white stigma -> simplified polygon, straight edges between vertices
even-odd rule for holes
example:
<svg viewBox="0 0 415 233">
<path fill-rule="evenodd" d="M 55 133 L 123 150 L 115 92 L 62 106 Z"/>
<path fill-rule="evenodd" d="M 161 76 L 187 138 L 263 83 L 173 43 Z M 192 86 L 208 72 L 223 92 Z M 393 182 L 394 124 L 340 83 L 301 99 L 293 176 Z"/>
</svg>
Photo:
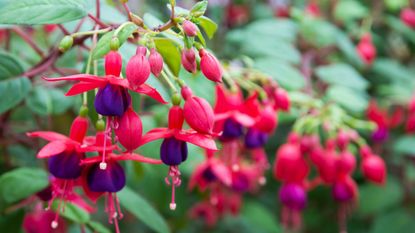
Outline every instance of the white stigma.
<svg viewBox="0 0 415 233">
<path fill-rule="evenodd" d="M 114 218 L 114 219 L 118 217 L 118 214 L 115 212 L 112 217 Z"/>
<path fill-rule="evenodd" d="M 232 164 L 232 170 L 234 171 L 238 171 L 240 167 L 239 166 L 238 164 L 234 164 L 233 166 Z"/>
<path fill-rule="evenodd" d="M 100 169 L 102 170 L 106 170 L 107 166 L 107 163 L 105 162 L 101 162 L 99 165 Z"/>
<path fill-rule="evenodd" d="M 176 208 L 176 203 L 170 203 L 170 208 L 171 210 L 175 210 Z"/>
<path fill-rule="evenodd" d="M 56 229 L 58 226 L 58 222 L 54 220 L 54 221 L 51 222 L 51 228 Z"/>
</svg>

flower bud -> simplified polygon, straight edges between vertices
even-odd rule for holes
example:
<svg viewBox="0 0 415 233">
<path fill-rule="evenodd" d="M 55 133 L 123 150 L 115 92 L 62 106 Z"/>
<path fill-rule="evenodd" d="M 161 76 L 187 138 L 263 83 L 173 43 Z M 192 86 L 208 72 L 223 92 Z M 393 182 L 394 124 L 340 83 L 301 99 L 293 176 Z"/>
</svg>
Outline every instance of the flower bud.
<svg viewBox="0 0 415 233">
<path fill-rule="evenodd" d="M 192 90 L 187 86 L 183 86 L 181 89 L 181 94 L 185 101 L 186 99 L 187 101 L 187 99 L 192 97 L 193 95 Z"/>
<path fill-rule="evenodd" d="M 76 117 L 71 126 L 70 131 L 70 138 L 80 143 L 82 143 L 84 138 L 86 135 L 88 128 L 89 125 L 88 118 L 80 116 L 79 116 L 77 117 Z"/>
<path fill-rule="evenodd" d="M 371 155 L 363 158 L 362 167 L 363 175 L 369 180 L 375 183 L 380 184 L 384 184 L 386 177 L 386 169 L 385 164 L 382 158 L 376 155 Z"/>
<path fill-rule="evenodd" d="M 144 55 L 140 54 L 136 54 L 138 55 L 133 56 L 128 63 L 126 69 L 126 76 L 129 82 L 133 89 L 138 87 L 146 82 L 149 77 L 150 73 L 150 65 L 147 59 Z"/>
<path fill-rule="evenodd" d="M 128 108 L 126 112 L 124 113 L 122 117 L 118 118 L 118 127 L 115 127 L 114 130 L 119 142 L 128 150 L 126 151 L 132 151 L 139 147 L 142 135 L 142 123 L 140 117 L 134 111 L 132 108 Z"/>
<path fill-rule="evenodd" d="M 275 111 L 271 105 L 267 105 L 262 111 L 260 114 L 256 124 L 255 125 L 256 128 L 261 131 L 265 133 L 270 133 L 274 131 L 277 125 L 277 116 Z"/>
<path fill-rule="evenodd" d="M 275 163 L 273 169 L 275 179 L 280 180 L 286 182 L 301 182 L 308 175 L 309 169 L 306 162 L 302 156 L 299 146 L 295 144 L 290 143 L 286 143 L 277 150 Z"/>
<path fill-rule="evenodd" d="M 354 170 L 356 166 L 356 160 L 354 155 L 347 151 L 343 151 L 340 155 L 336 162 L 336 165 L 338 174 L 344 175 L 347 174 L 351 174 Z"/>
<path fill-rule="evenodd" d="M 143 46 L 138 46 L 136 50 L 136 55 L 139 55 L 146 56 L 147 52 L 147 48 Z"/>
<path fill-rule="evenodd" d="M 105 57 L 105 71 L 106 75 L 112 75 L 118 77 L 119 77 L 121 72 L 122 66 L 122 60 L 121 56 L 118 52 L 114 51 L 110 51 Z"/>
<path fill-rule="evenodd" d="M 158 77 L 162 71 L 163 67 L 163 59 L 161 55 L 153 48 L 152 48 L 150 52 L 149 60 L 150 66 L 151 71 L 154 76 Z"/>
<path fill-rule="evenodd" d="M 325 183 L 330 184 L 334 182 L 336 178 L 337 173 L 336 170 L 337 158 L 336 151 L 333 149 L 328 148 L 325 152 L 321 159 L 320 163 L 317 168 L 320 175 L 320 176 Z"/>
<path fill-rule="evenodd" d="M 183 27 L 184 32 L 187 36 L 192 37 L 196 36 L 198 31 L 198 29 L 196 25 L 192 22 L 188 20 L 185 20 L 182 25 Z"/>
<path fill-rule="evenodd" d="M 409 9 L 411 8 L 406 8 L 401 11 L 400 17 L 402 22 L 406 25 L 412 28 L 415 28 L 415 10 Z"/>
<path fill-rule="evenodd" d="M 191 73 L 195 73 L 197 68 L 196 59 L 195 53 L 193 49 L 183 49 L 182 52 L 181 61 L 182 65 L 187 71 Z"/>
<path fill-rule="evenodd" d="M 356 184 L 353 179 L 348 176 L 346 178 L 335 182 L 332 187 L 332 195 L 335 200 L 339 202 L 347 202 L 351 201 L 357 197 L 357 189 Z"/>
<path fill-rule="evenodd" d="M 222 75 L 223 71 L 221 65 L 215 56 L 203 49 L 202 48 L 199 52 L 200 58 L 201 56 L 200 68 L 205 77 L 214 82 L 221 82 L 222 80 Z"/>
<path fill-rule="evenodd" d="M 170 108 L 168 118 L 168 127 L 171 129 L 181 129 L 184 121 L 183 111 L 181 107 L 180 109 L 180 106 L 174 106 Z"/>
<path fill-rule="evenodd" d="M 196 96 L 192 96 L 187 98 L 185 102 L 183 110 L 184 110 L 184 117 L 189 126 L 195 130 L 201 133 L 207 134 L 211 134 L 213 129 L 214 123 L 214 113 L 212 108 L 208 102 L 204 99 Z"/>
<path fill-rule="evenodd" d="M 281 88 L 277 88 L 274 93 L 275 106 L 273 106 L 277 109 L 280 109 L 284 111 L 288 111 L 290 108 L 290 100 L 288 96 L 288 94 L 285 90 Z"/>
<path fill-rule="evenodd" d="M 65 36 L 61 41 L 59 45 L 59 49 L 61 52 L 65 52 L 71 48 L 73 44 L 73 43 L 74 40 L 72 36 Z"/>
<path fill-rule="evenodd" d="M 366 34 L 362 36 L 361 40 L 357 46 L 357 52 L 362 60 L 363 60 L 365 64 L 369 64 L 368 65 L 372 63 L 376 57 L 376 49 L 372 42 L 372 39 L 370 34 Z"/>
</svg>

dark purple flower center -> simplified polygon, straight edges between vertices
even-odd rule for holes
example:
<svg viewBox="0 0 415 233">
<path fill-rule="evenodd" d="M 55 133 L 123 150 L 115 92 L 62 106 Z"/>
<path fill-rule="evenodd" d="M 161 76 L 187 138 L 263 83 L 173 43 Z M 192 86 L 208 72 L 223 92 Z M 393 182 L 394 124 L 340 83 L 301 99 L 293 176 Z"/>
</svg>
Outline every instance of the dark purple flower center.
<svg viewBox="0 0 415 233">
<path fill-rule="evenodd" d="M 348 187 L 346 183 L 342 182 L 336 182 L 333 186 L 332 188 L 332 192 L 333 198 L 337 201 L 341 202 L 345 202 L 349 201 L 353 199 L 353 194 L 352 190 Z"/>
<path fill-rule="evenodd" d="M 52 186 L 49 185 L 49 186 L 42 190 L 37 193 L 36 192 L 36 196 L 40 198 L 43 201 L 48 201 L 52 199 Z"/>
<path fill-rule="evenodd" d="M 88 186 L 92 192 L 110 192 L 114 193 L 120 191 L 124 187 L 126 183 L 126 179 L 124 170 L 120 164 L 114 161 L 109 161 L 105 170 L 100 169 L 99 164 L 97 163 L 93 165 L 88 172 L 87 176 L 87 180 Z"/>
<path fill-rule="evenodd" d="M 178 165 L 183 162 L 187 159 L 188 151 L 186 142 L 177 139 L 173 137 L 169 138 L 167 138 L 163 140 L 163 142 L 161 146 L 160 153 L 161 159 L 163 163 L 170 166 L 174 166 Z"/>
<path fill-rule="evenodd" d="M 378 129 L 374 132 L 373 131 L 372 137 L 371 135 L 373 141 L 378 142 L 383 142 L 388 139 L 389 133 L 387 128 L 386 127 L 382 127 Z"/>
<path fill-rule="evenodd" d="M 285 184 L 280 188 L 279 197 L 280 201 L 286 206 L 292 209 L 299 210 L 300 210 L 304 209 L 306 205 L 307 199 L 306 193 L 303 187 L 297 184 Z"/>
<path fill-rule="evenodd" d="M 241 136 L 243 133 L 243 126 L 237 122 L 231 119 L 227 119 L 224 123 L 223 128 L 223 132 L 220 138 L 220 139 L 224 141 L 237 138 Z"/>
<path fill-rule="evenodd" d="M 116 116 L 121 117 L 126 110 L 129 106 L 131 102 L 131 98 L 128 92 L 125 88 L 116 86 L 108 84 L 104 87 L 99 89 L 95 99 L 94 105 L 97 112 L 98 113 L 104 116 Z"/>
<path fill-rule="evenodd" d="M 249 179 L 246 174 L 240 173 L 234 173 L 232 177 L 232 189 L 237 192 L 244 192 L 248 191 L 250 186 Z"/>
<path fill-rule="evenodd" d="M 212 182 L 216 180 L 217 179 L 216 175 L 215 175 L 210 167 L 207 167 L 202 173 L 202 177 L 208 182 Z"/>
<path fill-rule="evenodd" d="M 254 128 L 249 128 L 245 137 L 245 146 L 248 148 L 256 148 L 261 147 L 266 144 L 266 143 L 268 139 L 268 134 L 260 131 Z"/>
<path fill-rule="evenodd" d="M 48 159 L 48 167 L 51 174 L 56 177 L 62 179 L 74 179 L 78 178 L 81 174 L 82 168 L 80 164 L 82 156 L 84 155 L 78 153 L 74 151 L 70 152 L 65 151 L 60 154 L 53 156 Z"/>
</svg>

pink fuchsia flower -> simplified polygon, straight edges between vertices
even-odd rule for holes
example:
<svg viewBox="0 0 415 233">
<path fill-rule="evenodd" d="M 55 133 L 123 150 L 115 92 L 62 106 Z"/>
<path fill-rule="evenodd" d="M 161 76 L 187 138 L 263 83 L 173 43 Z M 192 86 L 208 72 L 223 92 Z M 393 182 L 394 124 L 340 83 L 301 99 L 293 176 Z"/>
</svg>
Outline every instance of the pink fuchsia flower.
<svg viewBox="0 0 415 233">
<path fill-rule="evenodd" d="M 162 56 L 158 53 L 156 49 L 152 48 L 150 51 L 149 60 L 151 71 L 154 76 L 158 77 L 162 71 L 163 69 L 163 60 Z"/>
<path fill-rule="evenodd" d="M 211 203 L 207 202 L 200 202 L 195 205 L 191 208 L 189 212 L 190 218 L 195 219 L 202 218 L 205 222 L 208 227 L 212 227 L 216 225 L 217 222 L 219 217 L 217 212 L 215 208 Z"/>
<path fill-rule="evenodd" d="M 281 216 L 281 221 L 284 226 L 290 229 L 300 229 L 302 222 L 302 218 L 301 214 L 302 210 L 306 207 L 307 201 L 307 196 L 306 189 L 301 184 L 297 183 L 286 183 L 281 186 L 279 193 L 279 199 L 283 206 Z"/>
<path fill-rule="evenodd" d="M 303 157 L 298 144 L 294 144 L 292 141 L 283 145 L 277 150 L 275 163 L 273 169 L 275 179 L 280 180 L 284 182 L 301 182 L 307 177 L 309 170 L 307 163 Z"/>
<path fill-rule="evenodd" d="M 367 34 L 363 35 L 358 45 L 357 46 L 357 52 L 360 57 L 364 62 L 364 63 L 368 65 L 372 64 L 376 57 L 376 49 L 374 45 L 373 44 L 371 35 L 369 33 L 365 33 Z"/>
<path fill-rule="evenodd" d="M 168 128 L 158 128 L 151 130 L 143 136 L 141 143 L 144 144 L 159 139 L 164 139 L 160 149 L 160 156 L 164 164 L 170 166 L 169 172 L 166 182 L 168 185 L 172 185 L 172 201 L 169 207 L 173 210 L 176 208 L 176 204 L 174 200 L 174 193 L 175 187 L 181 185 L 180 172 L 177 166 L 186 160 L 188 151 L 187 150 L 187 142 L 208 150 L 217 150 L 215 142 L 211 135 L 203 134 L 193 130 L 183 130 L 182 127 L 184 120 L 184 114 L 182 109 L 178 106 L 173 106 L 169 112 Z M 171 180 L 171 181 L 168 180 L 168 176 Z"/>
<path fill-rule="evenodd" d="M 193 37 L 197 35 L 198 29 L 196 25 L 192 22 L 188 20 L 185 20 L 182 24 L 184 33 L 188 36 L 191 37 Z"/>
<path fill-rule="evenodd" d="M 335 200 L 339 202 L 345 203 L 346 202 L 352 202 L 356 200 L 357 200 L 358 194 L 358 189 L 356 184 L 354 180 L 349 176 L 345 176 L 335 181 L 332 187 L 332 195 Z"/>
<path fill-rule="evenodd" d="M 222 184 L 226 186 L 230 186 L 232 181 L 231 173 L 229 168 L 220 160 L 213 157 L 209 157 L 202 163 L 197 166 L 192 175 L 189 182 L 189 189 L 193 189 L 197 186 L 201 191 L 205 191 L 210 185 L 218 183 Z"/>
<path fill-rule="evenodd" d="M 385 183 L 386 179 L 386 168 L 385 163 L 381 157 L 377 155 L 371 154 L 368 156 L 363 157 L 363 159 L 361 167 L 364 177 L 369 180 L 377 184 L 381 185 Z"/>
<path fill-rule="evenodd" d="M 45 211 L 40 204 L 36 206 L 33 212 L 28 213 L 24 216 L 23 223 L 23 228 L 26 233 L 63 233 L 67 232 L 67 228 L 64 220 L 59 218 L 56 222 L 56 227 L 52 228 L 50 223 L 55 221 L 55 212 L 49 210 Z"/>
<path fill-rule="evenodd" d="M 414 28 L 415 28 L 415 10 L 408 8 L 406 8 L 401 11 L 400 16 L 402 22 L 409 27 Z"/>
<path fill-rule="evenodd" d="M 137 148 L 138 148 L 141 142 L 142 132 L 142 123 L 140 118 L 136 112 L 130 107 L 123 115 L 123 116 L 117 119 L 116 120 L 117 127 L 114 127 L 114 131 L 116 135 L 119 142 L 126 148 L 129 153 Z"/>
<path fill-rule="evenodd" d="M 196 55 L 193 49 L 192 48 L 188 49 L 186 48 L 182 50 L 181 61 L 183 67 L 190 73 L 195 73 L 197 68 L 196 59 Z"/>
<path fill-rule="evenodd" d="M 315 2 L 312 2 L 308 3 L 305 9 L 305 13 L 313 17 L 320 17 L 321 15 L 321 13 L 319 5 Z"/>
<path fill-rule="evenodd" d="M 122 116 L 125 111 L 127 110 L 130 105 L 131 100 L 127 90 L 129 90 L 149 96 L 161 103 L 165 104 L 166 103 L 156 89 L 148 85 L 143 83 L 139 85 L 132 86 L 128 80 L 107 73 L 107 75 L 103 77 L 99 77 L 94 75 L 85 74 L 81 74 L 64 77 L 52 78 L 43 78 L 48 81 L 78 81 L 78 83 L 74 84 L 66 94 L 67 96 L 71 96 L 83 93 L 94 89 L 99 88 L 94 104 L 98 113 L 105 116 Z M 116 70 L 120 70 L 120 67 L 106 67 L 106 72 L 115 73 Z M 112 62 L 112 66 L 117 66 L 122 63 Z M 107 57 L 106 59 L 111 59 Z"/>
<path fill-rule="evenodd" d="M 201 58 L 200 64 L 200 68 L 205 77 L 214 82 L 220 82 L 222 81 L 223 69 L 220 63 L 215 56 L 203 49 L 199 50 L 199 55 Z"/>
<path fill-rule="evenodd" d="M 132 57 L 127 64 L 126 69 L 126 76 L 129 83 L 132 88 L 135 89 L 139 87 L 145 83 L 149 77 L 151 71 L 150 64 L 145 55 L 146 52 L 146 48 L 142 47 L 145 52 L 145 53 L 141 52 L 140 51 L 140 46 L 137 50 L 137 54 Z"/>
</svg>

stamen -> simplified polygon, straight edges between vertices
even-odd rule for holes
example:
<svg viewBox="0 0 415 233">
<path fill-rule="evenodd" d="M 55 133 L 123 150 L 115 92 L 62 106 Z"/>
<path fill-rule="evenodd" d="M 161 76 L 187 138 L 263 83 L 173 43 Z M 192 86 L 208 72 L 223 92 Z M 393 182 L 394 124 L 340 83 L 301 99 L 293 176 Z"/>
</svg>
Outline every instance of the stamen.
<svg viewBox="0 0 415 233">
<path fill-rule="evenodd" d="M 175 199 L 175 187 L 181 185 L 181 181 L 180 176 L 181 174 L 178 168 L 178 166 L 170 166 L 169 170 L 168 177 L 165 178 L 165 181 L 167 185 L 171 185 L 172 187 L 172 193 L 170 207 L 171 210 L 175 210 L 177 205 L 176 206 Z M 169 179 L 170 177 L 170 181 Z"/>
<path fill-rule="evenodd" d="M 55 220 L 54 219 L 51 223 L 51 228 L 56 229 L 58 226 L 58 222 Z"/>
<path fill-rule="evenodd" d="M 258 181 L 260 185 L 265 185 L 267 181 L 265 177 L 263 176 L 261 176 Z"/>
<path fill-rule="evenodd" d="M 102 161 L 99 165 L 100 169 L 102 170 L 106 170 L 107 168 L 107 163 L 105 161 L 106 155 L 106 151 L 107 137 L 109 137 L 111 138 L 110 118 L 108 117 L 107 116 L 106 128 L 104 134 L 104 143 L 103 148 Z"/>
</svg>

